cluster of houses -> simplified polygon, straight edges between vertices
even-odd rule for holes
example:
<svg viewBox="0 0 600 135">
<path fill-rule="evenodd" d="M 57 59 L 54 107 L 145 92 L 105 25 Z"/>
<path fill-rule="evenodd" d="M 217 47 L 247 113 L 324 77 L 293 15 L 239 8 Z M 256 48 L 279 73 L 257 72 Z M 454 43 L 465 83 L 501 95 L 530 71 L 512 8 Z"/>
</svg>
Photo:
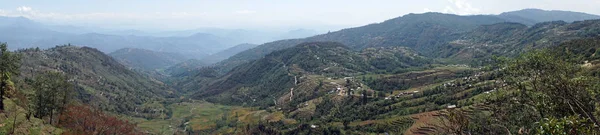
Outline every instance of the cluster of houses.
<svg viewBox="0 0 600 135">
<path fill-rule="evenodd" d="M 390 97 L 385 97 L 386 100 L 388 100 L 392 98 L 398 98 L 402 96 L 412 96 L 412 95 L 417 93 L 420 91 L 413 91 L 411 92 L 402 92 L 396 95 L 388 96 Z"/>
<path fill-rule="evenodd" d="M 328 94 L 332 94 L 337 93 L 338 96 L 345 96 L 353 94 L 353 93 L 355 90 L 359 90 L 362 88 L 360 87 L 355 88 L 357 89 L 352 89 L 352 88 L 348 90 L 347 88 L 343 87 L 335 82 L 330 82 L 331 84 L 336 85 L 338 86 L 332 90 L 328 92 Z M 351 77 L 347 77 L 344 79 L 349 78 L 351 79 Z"/>
<path fill-rule="evenodd" d="M 353 94 L 353 93 L 355 90 L 356 89 L 352 89 L 348 90 L 345 88 L 338 86 L 337 88 L 329 92 L 330 93 L 337 93 L 338 96 L 345 96 Z M 357 90 L 362 88 L 361 87 L 357 87 L 356 91 Z"/>
</svg>

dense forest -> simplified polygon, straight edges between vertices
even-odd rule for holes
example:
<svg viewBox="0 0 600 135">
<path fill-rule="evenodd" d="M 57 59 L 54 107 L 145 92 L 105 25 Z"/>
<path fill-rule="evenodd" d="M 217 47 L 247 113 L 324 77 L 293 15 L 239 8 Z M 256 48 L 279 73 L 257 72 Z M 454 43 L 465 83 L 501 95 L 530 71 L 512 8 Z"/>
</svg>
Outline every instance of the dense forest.
<svg viewBox="0 0 600 135">
<path fill-rule="evenodd" d="M 463 16 L 437 13 L 411 14 L 374 24 L 332 32 L 307 38 L 276 41 L 257 46 L 248 44 L 218 54 L 218 60 L 186 60 L 180 55 L 133 49 L 124 49 L 108 55 L 96 49 L 68 44 L 46 49 L 31 48 L 9 51 L 6 43 L 0 44 L 0 134 L 457 134 L 600 134 L 600 103 L 600 20 L 579 20 L 568 17 L 559 22 L 546 18 L 523 18 L 537 9 L 498 15 Z M 227 56 L 232 57 L 211 65 Z"/>
</svg>

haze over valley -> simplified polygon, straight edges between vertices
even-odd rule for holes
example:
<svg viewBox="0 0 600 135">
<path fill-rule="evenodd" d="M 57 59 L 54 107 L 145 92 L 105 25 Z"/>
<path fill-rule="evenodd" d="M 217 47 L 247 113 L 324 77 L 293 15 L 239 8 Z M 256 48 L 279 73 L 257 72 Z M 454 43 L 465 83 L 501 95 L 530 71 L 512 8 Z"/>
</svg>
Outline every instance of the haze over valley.
<svg viewBox="0 0 600 135">
<path fill-rule="evenodd" d="M 600 111 L 600 10 L 596 7 L 600 2 L 595 0 L 553 1 L 508 1 L 432 0 L 415 2 L 386 0 L 377 2 L 357 1 L 207 1 L 81 1 L 60 0 L 56 1 L 2 1 L 0 7 L 0 134 L 275 134 L 466 134 L 598 134 Z"/>
</svg>

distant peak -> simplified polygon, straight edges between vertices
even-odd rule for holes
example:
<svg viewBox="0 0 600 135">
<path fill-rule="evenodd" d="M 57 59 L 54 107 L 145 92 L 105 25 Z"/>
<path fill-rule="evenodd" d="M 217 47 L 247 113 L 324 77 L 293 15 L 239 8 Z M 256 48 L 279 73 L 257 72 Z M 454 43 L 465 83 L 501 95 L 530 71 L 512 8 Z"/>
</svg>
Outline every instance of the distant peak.
<svg viewBox="0 0 600 135">
<path fill-rule="evenodd" d="M 549 11 L 547 10 L 540 9 L 534 8 L 525 8 L 527 9 L 517 10 L 520 11 Z"/>
<path fill-rule="evenodd" d="M 200 32 L 201 33 L 196 33 L 188 37 L 215 37 L 217 36 L 208 33 L 204 33 Z"/>
</svg>

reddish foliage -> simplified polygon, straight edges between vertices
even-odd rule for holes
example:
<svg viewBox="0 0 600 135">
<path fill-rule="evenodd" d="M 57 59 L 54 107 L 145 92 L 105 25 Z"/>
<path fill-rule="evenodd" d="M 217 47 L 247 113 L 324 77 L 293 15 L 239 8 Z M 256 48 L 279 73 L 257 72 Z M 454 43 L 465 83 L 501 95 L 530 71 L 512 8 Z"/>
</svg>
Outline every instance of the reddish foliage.
<svg viewBox="0 0 600 135">
<path fill-rule="evenodd" d="M 70 129 L 63 134 L 75 134 L 98 135 L 129 135 L 142 134 L 142 133 L 135 131 L 136 125 L 109 115 L 103 113 L 102 111 L 85 106 L 70 105 L 66 108 L 65 112 L 61 115 L 59 125 L 65 128 Z"/>
</svg>

